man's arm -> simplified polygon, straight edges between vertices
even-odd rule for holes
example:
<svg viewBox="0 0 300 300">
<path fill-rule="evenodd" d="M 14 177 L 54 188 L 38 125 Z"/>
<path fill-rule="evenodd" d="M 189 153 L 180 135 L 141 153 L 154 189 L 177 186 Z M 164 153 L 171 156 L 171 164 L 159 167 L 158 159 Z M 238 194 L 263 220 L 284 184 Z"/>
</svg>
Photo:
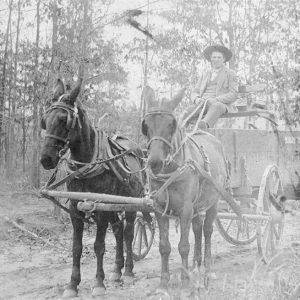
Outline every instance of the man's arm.
<svg viewBox="0 0 300 300">
<path fill-rule="evenodd" d="M 191 98 L 194 103 L 198 103 L 200 98 L 200 87 L 202 83 L 203 78 L 203 76 L 204 78 L 203 73 L 201 73 L 198 80 L 196 85 L 194 89 L 191 94 Z"/>
<path fill-rule="evenodd" d="M 236 101 L 237 100 L 238 90 L 238 78 L 235 73 L 230 70 L 227 74 L 228 78 L 228 85 L 229 83 L 228 91 L 229 89 L 228 93 L 223 94 L 216 97 L 217 101 L 221 102 L 225 104 L 230 104 Z"/>
</svg>

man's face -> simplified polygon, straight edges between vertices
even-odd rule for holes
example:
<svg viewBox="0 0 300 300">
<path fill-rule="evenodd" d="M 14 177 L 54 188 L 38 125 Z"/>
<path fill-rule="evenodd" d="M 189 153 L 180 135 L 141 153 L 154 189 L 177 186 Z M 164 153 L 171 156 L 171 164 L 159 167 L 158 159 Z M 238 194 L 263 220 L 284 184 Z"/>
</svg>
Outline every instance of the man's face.
<svg viewBox="0 0 300 300">
<path fill-rule="evenodd" d="M 225 59 L 222 53 L 220 52 L 215 52 L 217 51 L 213 52 L 212 51 L 211 58 L 211 62 L 212 68 L 219 69 L 217 68 L 221 68 L 224 65 Z"/>
</svg>

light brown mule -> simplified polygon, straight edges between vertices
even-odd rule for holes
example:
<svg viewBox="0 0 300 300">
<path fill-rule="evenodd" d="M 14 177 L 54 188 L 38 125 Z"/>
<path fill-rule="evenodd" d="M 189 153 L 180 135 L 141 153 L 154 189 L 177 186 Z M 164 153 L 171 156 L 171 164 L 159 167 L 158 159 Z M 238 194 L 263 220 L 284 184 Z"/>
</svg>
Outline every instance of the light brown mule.
<svg viewBox="0 0 300 300">
<path fill-rule="evenodd" d="M 184 285 L 189 282 L 188 267 L 188 257 L 190 248 L 189 239 L 189 234 L 191 223 L 195 237 L 194 256 L 193 261 L 195 266 L 200 267 L 202 259 L 202 229 L 205 237 L 204 263 L 205 269 L 205 281 L 207 285 L 210 272 L 211 260 L 211 237 L 213 230 L 213 223 L 217 214 L 217 203 L 220 196 L 213 186 L 200 175 L 199 169 L 206 169 L 219 184 L 225 186 L 227 178 L 227 171 L 223 148 L 219 141 L 213 136 L 207 133 L 201 132 L 189 138 L 182 129 L 178 128 L 177 120 L 172 113 L 183 97 L 183 90 L 170 101 L 160 105 L 150 97 L 147 104 L 148 108 L 142 124 L 142 131 L 148 141 L 148 169 L 150 176 L 150 186 L 151 192 L 157 191 L 157 201 L 164 213 L 156 212 L 160 235 L 159 246 L 161 257 L 161 277 L 160 288 L 166 289 L 170 278 L 169 269 L 169 257 L 171 250 L 169 239 L 169 219 L 167 215 L 171 214 L 178 217 L 180 221 L 180 241 L 178 245 L 178 249 L 182 259 L 182 267 L 181 278 Z M 200 216 L 200 212 L 205 212 L 204 218 Z M 161 189 L 164 184 L 166 188 Z"/>
</svg>

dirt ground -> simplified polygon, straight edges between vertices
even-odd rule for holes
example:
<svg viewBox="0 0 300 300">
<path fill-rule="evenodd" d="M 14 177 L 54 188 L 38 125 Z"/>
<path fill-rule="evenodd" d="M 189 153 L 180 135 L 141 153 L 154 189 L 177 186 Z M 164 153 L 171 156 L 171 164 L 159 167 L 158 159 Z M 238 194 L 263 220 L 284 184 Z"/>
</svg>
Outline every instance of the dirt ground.
<svg viewBox="0 0 300 300">
<path fill-rule="evenodd" d="M 275 260 L 267 266 L 260 263 L 257 257 L 256 241 L 251 245 L 240 247 L 233 246 L 226 242 L 215 229 L 213 236 L 213 269 L 217 278 L 211 280 L 208 290 L 204 289 L 203 282 L 203 274 L 190 273 L 192 281 L 189 289 L 181 289 L 179 284 L 180 270 L 180 258 L 177 249 L 180 234 L 176 232 L 175 223 L 171 221 L 171 231 L 170 235 L 172 247 L 170 259 L 171 280 L 168 294 L 156 294 L 156 288 L 159 284 L 160 268 L 160 257 L 158 249 L 158 232 L 157 227 L 153 246 L 145 259 L 135 263 L 135 278 L 133 282 L 121 282 L 116 284 L 106 279 L 107 292 L 101 299 L 290 299 L 291 295 L 300 281 L 300 204 L 292 201 L 291 205 L 295 210 L 295 215 L 287 215 L 284 230 L 283 246 Z M 52 215 L 53 207 L 47 200 L 39 199 L 25 193 L 15 193 L 8 189 L 2 189 L 0 193 L 0 299 L 60 299 L 64 289 L 69 281 L 71 272 L 71 256 L 72 228 L 67 216 L 58 222 Z M 75 299 L 92 299 L 91 290 L 96 269 L 95 256 L 93 252 L 94 229 L 93 225 L 85 230 L 84 243 L 84 250 L 82 262 L 82 281 L 79 287 L 79 296 Z M 108 232 L 106 242 L 105 271 L 108 279 L 114 256 L 114 238 L 112 233 Z M 47 243 L 33 237 L 16 227 L 9 220 L 13 221 L 44 239 Z M 193 246 L 193 236 L 191 235 L 191 250 Z"/>
</svg>

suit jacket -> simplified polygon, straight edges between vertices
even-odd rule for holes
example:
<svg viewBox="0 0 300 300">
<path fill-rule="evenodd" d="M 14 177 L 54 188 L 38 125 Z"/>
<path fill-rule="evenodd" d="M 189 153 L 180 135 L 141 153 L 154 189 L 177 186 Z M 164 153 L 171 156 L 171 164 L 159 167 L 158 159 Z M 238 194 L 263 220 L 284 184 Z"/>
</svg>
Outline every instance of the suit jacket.
<svg viewBox="0 0 300 300">
<path fill-rule="evenodd" d="M 237 100 L 238 86 L 238 81 L 237 77 L 234 72 L 226 67 L 224 67 L 218 75 L 218 78 L 216 90 L 216 100 L 223 103 L 227 106 L 228 111 L 234 111 L 234 107 L 231 105 Z M 196 85 L 195 89 L 192 93 L 192 99 L 197 101 L 197 97 L 202 97 L 204 93 L 211 76 L 211 69 L 209 71 L 202 73 Z"/>
</svg>

